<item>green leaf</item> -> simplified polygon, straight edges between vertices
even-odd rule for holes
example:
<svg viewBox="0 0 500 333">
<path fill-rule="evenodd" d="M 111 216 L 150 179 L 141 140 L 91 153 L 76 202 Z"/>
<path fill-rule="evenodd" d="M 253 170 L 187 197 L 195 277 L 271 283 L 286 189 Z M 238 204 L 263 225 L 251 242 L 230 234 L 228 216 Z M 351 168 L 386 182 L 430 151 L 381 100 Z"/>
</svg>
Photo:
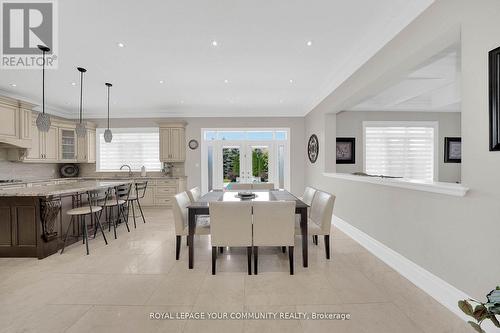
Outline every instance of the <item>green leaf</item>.
<svg viewBox="0 0 500 333">
<path fill-rule="evenodd" d="M 496 290 L 500 290 L 500 286 L 498 286 L 497 285 Z"/>
<path fill-rule="evenodd" d="M 465 300 L 461 300 L 458 302 L 458 306 L 466 315 L 473 316 L 473 308 L 471 304 L 467 301 Z"/>
<path fill-rule="evenodd" d="M 494 315 L 490 315 L 492 316 L 489 316 L 489 318 L 493 323 L 495 326 L 500 328 L 500 324 L 496 317 Z"/>
<path fill-rule="evenodd" d="M 477 305 L 474 310 L 473 315 L 474 318 L 479 322 L 483 320 L 487 317 L 488 317 L 488 312 L 487 308 L 483 305 Z"/>
<path fill-rule="evenodd" d="M 481 326 L 474 322 L 470 321 L 467 322 L 478 332 L 481 333 L 486 333 L 481 327 Z"/>
</svg>

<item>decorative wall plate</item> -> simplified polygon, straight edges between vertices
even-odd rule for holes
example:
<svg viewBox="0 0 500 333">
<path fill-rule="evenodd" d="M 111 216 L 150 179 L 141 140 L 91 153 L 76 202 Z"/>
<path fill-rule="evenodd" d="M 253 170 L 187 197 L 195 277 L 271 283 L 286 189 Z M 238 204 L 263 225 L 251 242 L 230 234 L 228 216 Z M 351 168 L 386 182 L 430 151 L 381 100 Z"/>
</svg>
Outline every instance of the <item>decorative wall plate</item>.
<svg viewBox="0 0 500 333">
<path fill-rule="evenodd" d="M 317 136 L 314 134 L 310 136 L 308 143 L 308 156 L 311 163 L 315 163 L 317 159 L 319 152 L 319 142 Z"/>
<path fill-rule="evenodd" d="M 197 140 L 193 139 L 189 141 L 188 145 L 190 149 L 194 150 L 198 148 L 199 144 Z"/>
</svg>

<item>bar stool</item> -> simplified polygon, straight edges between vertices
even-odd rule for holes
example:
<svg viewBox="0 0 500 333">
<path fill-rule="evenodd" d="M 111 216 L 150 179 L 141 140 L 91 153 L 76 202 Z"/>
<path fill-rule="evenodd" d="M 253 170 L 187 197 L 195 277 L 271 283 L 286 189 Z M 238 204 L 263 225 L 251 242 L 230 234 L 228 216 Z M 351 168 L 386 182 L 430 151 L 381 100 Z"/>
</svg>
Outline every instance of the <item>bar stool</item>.
<svg viewBox="0 0 500 333">
<path fill-rule="evenodd" d="M 80 227 L 82 231 L 83 242 L 86 246 L 86 252 L 89 256 L 89 246 L 87 225 L 86 218 L 89 214 L 92 226 L 93 224 L 96 231 L 98 226 L 103 236 L 106 245 L 108 244 L 100 220 L 102 212 L 102 207 L 98 205 L 98 202 L 102 200 L 103 196 L 102 191 L 93 190 L 95 191 L 87 191 L 87 203 L 82 203 L 81 194 L 79 194 L 80 198 L 76 201 L 80 203 L 80 207 L 73 208 L 66 213 L 71 216 L 71 219 L 64 237 L 63 246 L 61 250 L 61 254 L 63 253 L 71 225 L 74 230 L 74 223 L 76 218 L 80 223 Z M 109 197 L 109 193 L 107 190 L 104 194 L 104 203 L 106 203 Z"/>
<path fill-rule="evenodd" d="M 136 202 L 140 211 L 143 222 L 146 223 L 143 212 L 140 202 L 140 199 L 144 198 L 147 187 L 148 182 L 146 181 L 142 181 L 144 182 L 136 182 L 135 185 L 135 194 L 129 196 L 128 200 L 128 207 L 132 206 L 132 213 L 134 221 L 134 228 L 136 228 L 136 217 L 135 213 L 134 202 Z"/>
<path fill-rule="evenodd" d="M 130 193 L 131 188 L 131 184 L 124 184 L 122 185 L 116 186 L 110 189 L 110 199 L 104 202 L 100 202 L 100 205 L 104 208 L 106 220 L 108 224 L 108 231 L 112 230 L 111 229 L 111 225 L 113 225 L 114 235 L 115 239 L 117 239 L 116 229 L 119 222 L 120 218 L 122 218 L 126 225 L 128 232 L 131 232 L 128 223 L 128 214 L 125 214 L 125 204 L 127 203 Z M 114 217 L 113 210 L 116 209 L 116 220 Z M 97 231 L 95 228 L 94 233 L 94 238 Z M 112 191 L 114 195 L 111 196 Z"/>
</svg>

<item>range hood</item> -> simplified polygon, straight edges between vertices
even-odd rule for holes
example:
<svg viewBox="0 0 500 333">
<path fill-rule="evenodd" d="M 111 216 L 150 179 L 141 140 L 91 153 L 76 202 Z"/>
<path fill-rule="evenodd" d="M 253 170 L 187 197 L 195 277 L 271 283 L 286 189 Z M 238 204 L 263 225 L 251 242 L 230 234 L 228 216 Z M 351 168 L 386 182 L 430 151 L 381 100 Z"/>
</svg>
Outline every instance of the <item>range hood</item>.
<svg viewBox="0 0 500 333">
<path fill-rule="evenodd" d="M 5 137 L 6 136 L 0 136 L 0 148 L 15 149 L 28 149 L 32 147 L 32 144 L 31 140 L 22 139 Z"/>
</svg>

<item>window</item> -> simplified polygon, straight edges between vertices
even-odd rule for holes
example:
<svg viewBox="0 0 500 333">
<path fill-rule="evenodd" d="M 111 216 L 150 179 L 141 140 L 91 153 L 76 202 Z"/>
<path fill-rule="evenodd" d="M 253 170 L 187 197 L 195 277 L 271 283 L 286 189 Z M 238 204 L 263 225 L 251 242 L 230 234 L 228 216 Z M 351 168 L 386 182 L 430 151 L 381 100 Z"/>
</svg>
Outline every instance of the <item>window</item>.
<svg viewBox="0 0 500 333">
<path fill-rule="evenodd" d="M 145 166 L 148 171 L 161 171 L 161 163 L 159 159 L 159 128 L 120 128 L 118 129 L 112 129 L 113 135 L 112 143 L 106 143 L 103 134 L 105 129 L 97 129 L 97 150 L 96 171 L 119 171 L 121 166 L 125 164 L 130 165 L 133 171 L 140 171 L 141 167 Z"/>
<path fill-rule="evenodd" d="M 437 179 L 437 163 L 436 159 L 437 149 L 437 123 L 433 122 L 363 122 L 364 140 L 364 154 L 365 172 L 372 175 L 380 175 L 430 181 Z"/>
</svg>

